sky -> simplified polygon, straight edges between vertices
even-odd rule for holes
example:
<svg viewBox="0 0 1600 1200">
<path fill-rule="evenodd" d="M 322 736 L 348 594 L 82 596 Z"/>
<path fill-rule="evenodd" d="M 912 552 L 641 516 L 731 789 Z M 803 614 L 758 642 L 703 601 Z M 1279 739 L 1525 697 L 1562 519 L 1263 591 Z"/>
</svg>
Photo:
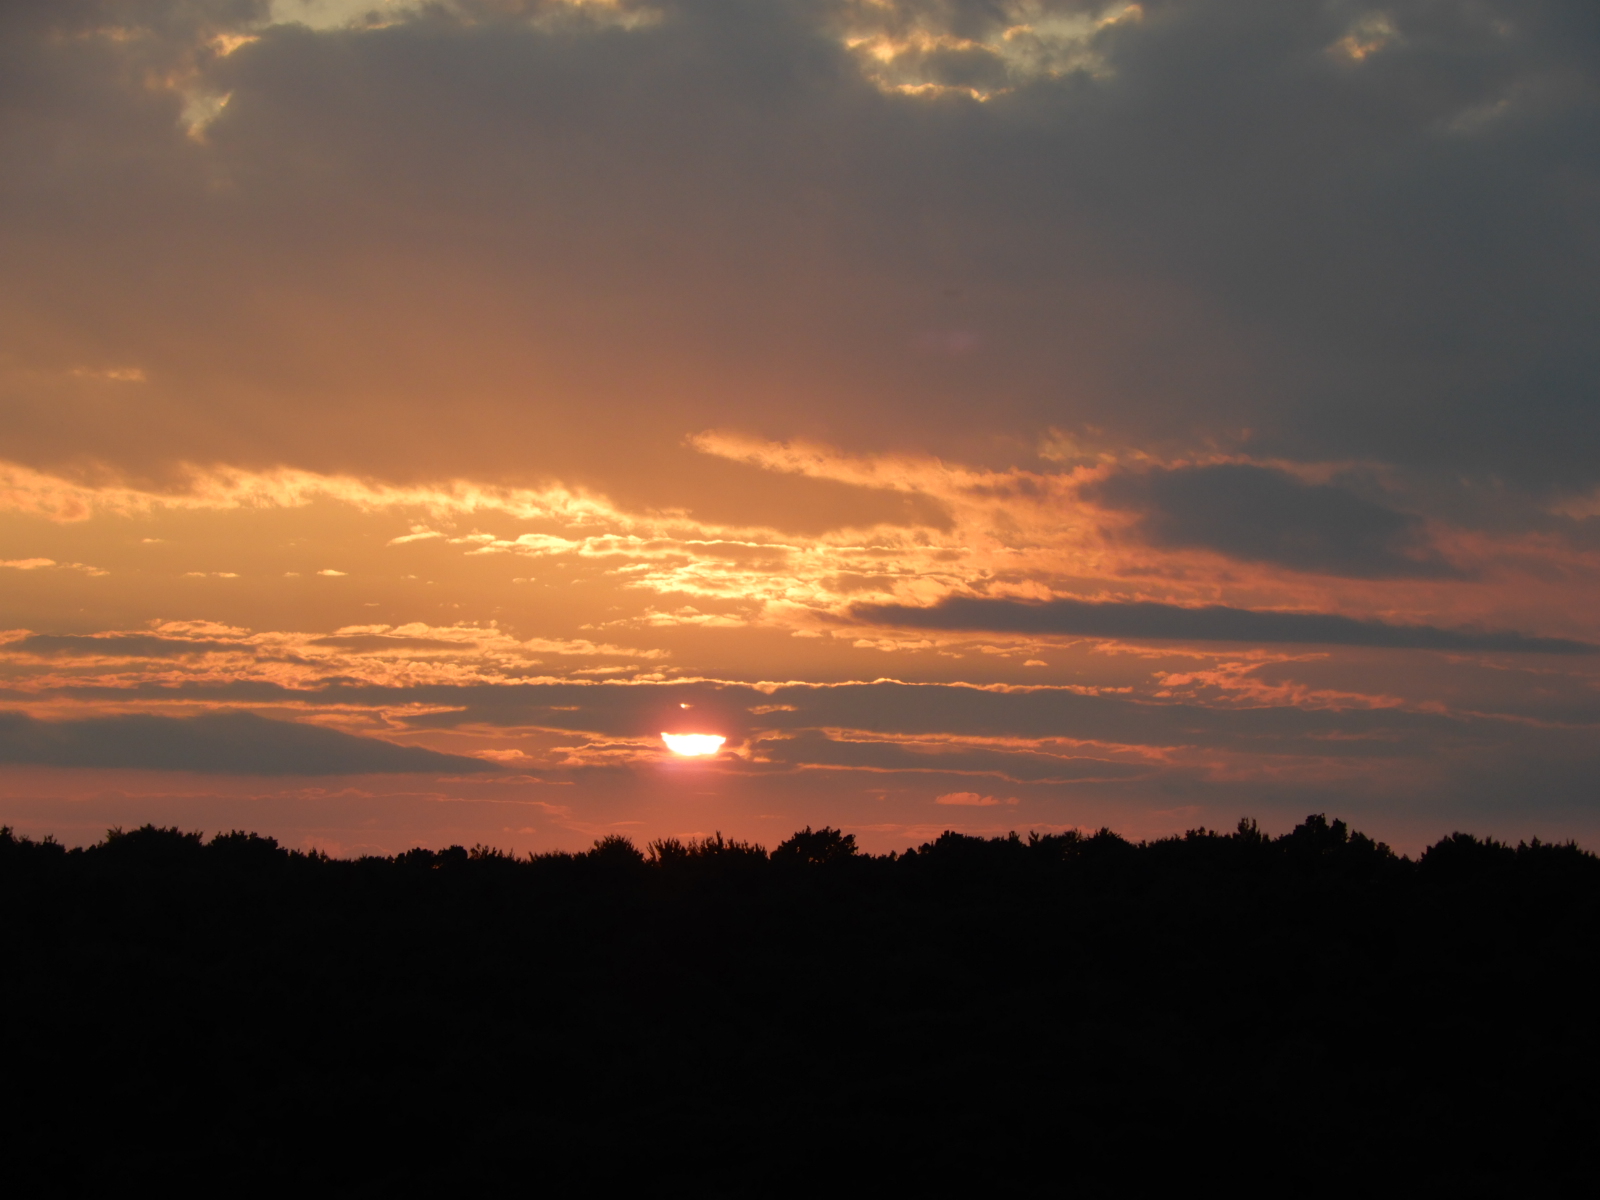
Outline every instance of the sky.
<svg viewBox="0 0 1600 1200">
<path fill-rule="evenodd" d="M 1274 833 L 1324 811 L 1412 853 L 1453 830 L 1600 845 L 1600 18 L 1593 0 L 1111 0 L 13 0 L 0 9 L 0 823 L 82 845 L 116 824 L 252 830 L 341 856 L 478 842 L 522 852 L 718 832 L 772 846 L 802 825 L 841 827 L 878 852 L 938 835 L 1110 828 L 1137 839 L 1255 819 Z M 663 734 L 723 737 L 713 756 L 675 755 Z"/>
</svg>

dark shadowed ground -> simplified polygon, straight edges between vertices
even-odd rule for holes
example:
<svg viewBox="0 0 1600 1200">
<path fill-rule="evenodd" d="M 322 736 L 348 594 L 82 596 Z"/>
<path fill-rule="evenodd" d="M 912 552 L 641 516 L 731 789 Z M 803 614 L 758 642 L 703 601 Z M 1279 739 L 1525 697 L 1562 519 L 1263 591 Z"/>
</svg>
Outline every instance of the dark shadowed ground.
<svg viewBox="0 0 1600 1200">
<path fill-rule="evenodd" d="M 804 831 L 772 852 L 721 840 L 655 843 L 647 856 L 617 837 L 584 854 L 513 860 L 480 847 L 347 862 L 289 852 L 253 835 L 201 836 L 146 827 L 80 851 L 0 836 L 0 890 L 7 916 L 7 1089 L 23 1102 L 10 1169 L 58 1188 L 191 1181 L 226 1191 L 312 1189 L 362 1195 L 423 1187 L 462 1194 L 572 1192 L 609 1184 L 717 1194 L 811 1193 L 870 1182 L 901 1191 L 953 1182 L 1128 1195 L 1171 1173 L 1298 1194 L 1400 1185 L 1505 1195 L 1533 1181 L 1578 1182 L 1592 1164 L 1600 1048 L 1593 997 L 1600 951 L 1600 859 L 1573 846 L 1503 846 L 1456 834 L 1413 862 L 1315 816 L 1276 841 L 1253 828 L 1133 845 L 1110 833 L 985 841 L 951 834 L 904 856 L 868 857 L 835 830 Z"/>
</svg>

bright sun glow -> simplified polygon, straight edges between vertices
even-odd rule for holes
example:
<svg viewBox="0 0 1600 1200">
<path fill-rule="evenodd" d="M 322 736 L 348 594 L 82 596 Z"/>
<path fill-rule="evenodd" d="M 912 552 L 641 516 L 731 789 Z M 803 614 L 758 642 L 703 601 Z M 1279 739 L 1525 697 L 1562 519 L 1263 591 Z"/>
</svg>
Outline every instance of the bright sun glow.
<svg viewBox="0 0 1600 1200">
<path fill-rule="evenodd" d="M 663 732 L 661 736 L 668 748 L 678 755 L 687 756 L 714 756 L 726 740 L 723 736 L 704 734 L 672 734 Z"/>
</svg>

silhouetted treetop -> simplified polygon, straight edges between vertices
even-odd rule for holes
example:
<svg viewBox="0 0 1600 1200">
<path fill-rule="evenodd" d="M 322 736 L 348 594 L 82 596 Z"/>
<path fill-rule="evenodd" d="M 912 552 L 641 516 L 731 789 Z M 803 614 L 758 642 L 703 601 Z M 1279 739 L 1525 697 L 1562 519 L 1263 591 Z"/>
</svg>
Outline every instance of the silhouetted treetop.
<svg viewBox="0 0 1600 1200">
<path fill-rule="evenodd" d="M 648 842 L 649 862 L 668 865 L 691 860 L 721 858 L 766 860 L 768 856 L 764 848 L 754 843 L 724 838 L 718 830 L 714 835 L 698 839 L 663 838 Z"/>
<path fill-rule="evenodd" d="M 1184 870 L 1262 869 L 1375 877 L 1389 875 L 1427 880 L 1484 879 L 1509 872 L 1533 870 L 1582 878 L 1600 870 L 1600 858 L 1572 843 L 1523 842 L 1514 848 L 1496 840 L 1456 832 L 1427 848 L 1416 863 L 1395 854 L 1390 847 L 1321 814 L 1312 814 L 1286 834 L 1270 838 L 1253 819 L 1242 819 L 1231 834 L 1198 827 L 1180 836 L 1133 843 L 1106 828 L 1087 834 L 1076 830 L 985 838 L 950 831 L 902 854 L 870 855 L 860 852 L 854 836 L 832 827 L 804 827 L 769 852 L 756 843 L 726 838 L 720 831 L 702 838 L 659 838 L 641 851 L 628 836 L 610 833 L 579 854 L 556 851 L 522 856 L 487 845 L 416 848 L 390 857 L 368 856 L 363 864 L 406 871 L 515 871 L 563 862 L 618 868 L 697 871 L 734 866 L 759 872 L 765 865 L 818 866 L 850 861 L 893 872 L 895 863 L 920 871 L 914 864 L 984 872 L 1078 866 L 1151 870 L 1184 865 Z M 50 837 L 37 841 L 0 827 L 0 866 L 93 863 L 103 868 L 162 872 L 191 869 L 257 871 L 292 864 L 340 863 L 318 852 L 288 851 L 272 838 L 236 830 L 206 838 L 199 832 L 147 825 L 129 831 L 113 827 L 99 844 L 69 851 Z"/>
<path fill-rule="evenodd" d="M 645 856 L 627 836 L 616 834 L 610 834 L 596 840 L 591 849 L 583 856 L 596 863 L 610 866 L 629 867 L 645 863 Z"/>
<path fill-rule="evenodd" d="M 826 826 L 813 831 L 809 825 L 780 844 L 771 854 L 773 862 L 784 864 L 823 865 L 854 857 L 858 852 L 854 835 Z"/>
</svg>

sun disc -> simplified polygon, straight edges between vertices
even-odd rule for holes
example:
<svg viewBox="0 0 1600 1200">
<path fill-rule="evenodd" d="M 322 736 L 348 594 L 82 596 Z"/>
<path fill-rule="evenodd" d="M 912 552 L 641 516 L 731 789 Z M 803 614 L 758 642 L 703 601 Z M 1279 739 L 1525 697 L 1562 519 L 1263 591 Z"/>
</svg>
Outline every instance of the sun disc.
<svg viewBox="0 0 1600 1200">
<path fill-rule="evenodd" d="M 715 755 L 726 740 L 723 736 L 704 734 L 674 734 L 663 732 L 661 736 L 668 748 L 677 755 L 690 757 Z"/>
</svg>

